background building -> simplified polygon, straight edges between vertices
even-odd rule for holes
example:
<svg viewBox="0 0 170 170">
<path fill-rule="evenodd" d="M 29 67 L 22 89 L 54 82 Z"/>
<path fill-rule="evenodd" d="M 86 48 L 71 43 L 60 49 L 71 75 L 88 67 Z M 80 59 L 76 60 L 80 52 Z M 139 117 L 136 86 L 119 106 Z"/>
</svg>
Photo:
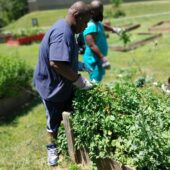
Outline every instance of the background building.
<svg viewBox="0 0 170 170">
<path fill-rule="evenodd" d="M 65 7 L 69 7 L 72 4 L 78 0 L 28 0 L 29 9 L 30 13 L 32 11 L 45 10 L 52 9 L 56 9 Z M 111 1 L 109 0 L 102 0 L 103 3 L 108 3 Z M 88 3 L 92 1 L 90 0 L 83 0 L 83 1 Z"/>
</svg>

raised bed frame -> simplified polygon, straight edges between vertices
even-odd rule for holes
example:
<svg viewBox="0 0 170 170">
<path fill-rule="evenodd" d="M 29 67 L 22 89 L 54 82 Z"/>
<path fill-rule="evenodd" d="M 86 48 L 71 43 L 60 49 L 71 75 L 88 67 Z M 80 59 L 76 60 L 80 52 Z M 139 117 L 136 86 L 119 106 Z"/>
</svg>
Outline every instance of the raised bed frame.
<svg viewBox="0 0 170 170">
<path fill-rule="evenodd" d="M 152 32 L 161 32 L 170 31 L 170 20 L 163 20 L 165 21 L 161 21 L 151 26 L 148 30 Z M 167 25 L 163 25 L 167 23 L 168 23 L 169 23 L 168 27 Z"/>
<path fill-rule="evenodd" d="M 84 148 L 80 149 L 82 150 L 77 151 L 74 146 L 75 143 L 74 138 L 72 126 L 70 119 L 70 117 L 71 113 L 67 112 L 63 112 L 63 121 L 66 135 L 68 146 L 68 152 L 70 156 L 71 159 L 74 163 L 81 164 L 84 166 L 90 166 L 92 163 L 90 159 L 86 149 Z M 111 159 L 98 159 L 97 162 L 97 169 L 100 170 L 135 170 L 135 168 L 133 168 L 127 165 L 121 166 L 120 163 Z"/>
<path fill-rule="evenodd" d="M 150 33 L 137 33 L 140 35 L 150 35 L 149 37 L 139 41 L 128 44 L 130 45 L 124 46 L 118 46 L 112 45 L 108 46 L 111 47 L 109 48 L 115 51 L 126 52 L 133 50 L 137 48 L 145 45 L 149 43 L 154 41 L 155 40 L 160 38 L 161 36 L 162 38 L 162 34 L 160 33 L 156 34 Z"/>
</svg>

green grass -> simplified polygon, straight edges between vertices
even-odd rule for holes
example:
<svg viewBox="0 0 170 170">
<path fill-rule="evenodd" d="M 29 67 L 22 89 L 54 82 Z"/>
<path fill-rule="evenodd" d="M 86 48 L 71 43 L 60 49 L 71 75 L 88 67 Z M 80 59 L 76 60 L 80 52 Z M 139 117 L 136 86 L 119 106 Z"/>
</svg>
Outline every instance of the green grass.
<svg viewBox="0 0 170 170">
<path fill-rule="evenodd" d="M 19 108 L 17 112 L 19 114 L 16 118 L 12 116 L 10 120 L 1 122 L 0 129 L 0 170 L 39 170 L 44 170 L 53 169 L 46 165 L 46 147 L 45 149 L 46 142 L 45 117 L 45 111 L 42 104 L 40 100 L 31 102 L 31 105 L 23 108 Z M 136 67 L 149 75 L 154 76 L 156 81 L 165 81 L 169 75 L 170 55 L 169 45 L 170 43 L 170 33 L 163 33 L 163 37 L 155 42 L 149 44 L 132 51 L 125 53 L 113 51 L 109 50 L 108 59 L 112 65 L 111 70 L 107 71 L 103 83 L 109 82 L 115 79 L 116 75 L 115 71 L 122 68 Z M 151 14 L 163 12 L 168 12 L 170 5 L 170 1 L 165 1 L 161 4 L 159 0 L 158 5 L 155 1 L 153 4 L 143 3 L 139 6 L 137 3 L 124 5 L 121 8 L 125 10 L 126 18 L 114 19 L 111 17 L 106 19 L 111 21 L 112 25 L 121 25 L 129 23 L 140 23 L 141 27 L 133 32 L 135 33 L 147 31 L 148 28 L 161 20 L 170 19 L 170 14 L 164 14 L 157 16 L 144 16 L 147 14 Z M 5 56 L 18 57 L 25 60 L 33 69 L 38 59 L 38 50 L 39 44 L 35 44 L 15 47 L 8 46 L 5 44 L 0 44 L 0 56 Z M 49 26 L 57 19 L 65 15 L 66 10 L 56 10 L 54 11 L 44 11 L 31 13 L 23 17 L 16 22 L 10 25 L 5 29 L 12 29 L 26 27 L 31 27 L 31 18 L 38 17 L 40 26 Z M 108 40 L 109 44 L 113 44 L 116 35 L 110 34 L 110 38 Z M 66 166 L 70 169 L 75 166 L 66 162 L 59 165 Z M 141 16 L 142 17 L 134 18 L 137 16 Z M 87 77 L 86 73 L 82 74 Z M 108 5 L 106 8 L 110 8 Z"/>
<path fill-rule="evenodd" d="M 32 27 L 32 18 L 36 18 L 38 19 L 38 23 L 40 27 L 48 27 L 52 24 L 58 19 L 60 18 L 64 18 L 66 14 L 66 9 L 59 9 L 57 10 L 50 10 L 35 12 L 33 12 L 22 17 L 18 20 L 15 22 L 10 24 L 6 27 L 3 29 L 8 30 L 12 30 L 22 28 L 27 28 Z"/>
<path fill-rule="evenodd" d="M 1 44 L 0 47 L 0 56 L 5 56 L 18 57 L 22 60 L 24 60 L 33 68 L 34 68 L 36 63 L 38 60 L 38 49 L 39 45 L 40 44 L 36 43 L 31 45 L 15 46 L 9 46 L 5 44 Z"/>
</svg>

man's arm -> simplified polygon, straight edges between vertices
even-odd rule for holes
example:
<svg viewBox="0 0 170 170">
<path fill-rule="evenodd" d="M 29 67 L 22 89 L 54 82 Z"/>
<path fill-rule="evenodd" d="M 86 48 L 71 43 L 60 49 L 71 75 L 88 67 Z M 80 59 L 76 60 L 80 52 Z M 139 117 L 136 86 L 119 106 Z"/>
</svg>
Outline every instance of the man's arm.
<svg viewBox="0 0 170 170">
<path fill-rule="evenodd" d="M 50 61 L 50 65 L 55 71 L 56 72 L 68 80 L 72 81 L 73 82 L 77 80 L 79 75 L 73 71 L 69 64 L 70 63 L 59 61 Z"/>
<path fill-rule="evenodd" d="M 72 81 L 73 85 L 80 89 L 84 90 L 88 90 L 88 89 L 92 88 L 92 84 L 86 79 L 84 78 L 80 75 L 74 72 L 67 62 L 55 61 L 50 61 L 50 65 L 55 71 L 57 73 L 61 75 L 65 78 L 71 81 Z"/>
<path fill-rule="evenodd" d="M 121 28 L 117 27 L 113 27 L 109 24 L 103 23 L 103 28 L 104 26 L 105 31 L 110 31 L 110 32 L 118 34 L 122 31 L 123 31 Z"/>
<path fill-rule="evenodd" d="M 109 24 L 103 23 L 102 23 L 105 30 L 106 31 L 114 32 L 113 31 L 113 26 L 112 28 Z"/>
</svg>

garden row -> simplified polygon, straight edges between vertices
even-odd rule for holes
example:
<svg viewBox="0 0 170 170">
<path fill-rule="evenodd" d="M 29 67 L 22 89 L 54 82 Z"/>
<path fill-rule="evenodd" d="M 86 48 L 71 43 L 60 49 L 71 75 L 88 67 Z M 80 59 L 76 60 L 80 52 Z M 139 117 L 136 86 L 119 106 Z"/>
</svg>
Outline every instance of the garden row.
<svg viewBox="0 0 170 170">
<path fill-rule="evenodd" d="M 105 86 L 97 85 L 92 90 L 86 91 L 77 91 L 73 104 L 74 108 L 74 113 L 71 117 L 72 127 L 75 144 L 74 146 L 76 150 L 86 150 L 92 162 L 94 167 L 99 167 L 96 169 L 100 169 L 99 160 L 104 160 L 108 159 L 111 161 L 117 161 L 124 165 L 130 165 L 130 166 L 140 170 L 168 170 L 170 165 L 168 157 L 170 148 L 168 144 L 169 138 L 168 132 L 170 123 L 169 115 L 170 111 L 170 99 L 161 93 L 159 87 L 152 86 L 150 83 L 139 86 L 139 82 L 141 79 L 135 83 L 134 82 L 121 79 L 111 84 Z M 64 130 L 61 128 L 58 141 L 59 148 L 63 153 L 64 149 L 67 153 L 67 143 Z"/>
<path fill-rule="evenodd" d="M 14 111 L 19 107 L 23 105 L 29 98 L 30 100 L 30 95 L 25 91 L 29 91 L 31 88 L 31 84 L 33 71 L 32 70 L 25 62 L 21 60 L 17 57 L 13 56 L 14 57 L 0 56 L 0 70 L 1 68 L 0 75 L 0 116 L 5 115 Z"/>
<path fill-rule="evenodd" d="M 31 28 L 29 29 L 21 29 L 16 31 L 8 32 L 1 34 L 0 38 L 0 42 L 6 43 L 10 45 L 17 44 L 15 45 L 19 45 L 30 44 L 34 42 L 41 41 L 44 36 L 46 30 L 45 29 L 35 28 Z"/>
</svg>

